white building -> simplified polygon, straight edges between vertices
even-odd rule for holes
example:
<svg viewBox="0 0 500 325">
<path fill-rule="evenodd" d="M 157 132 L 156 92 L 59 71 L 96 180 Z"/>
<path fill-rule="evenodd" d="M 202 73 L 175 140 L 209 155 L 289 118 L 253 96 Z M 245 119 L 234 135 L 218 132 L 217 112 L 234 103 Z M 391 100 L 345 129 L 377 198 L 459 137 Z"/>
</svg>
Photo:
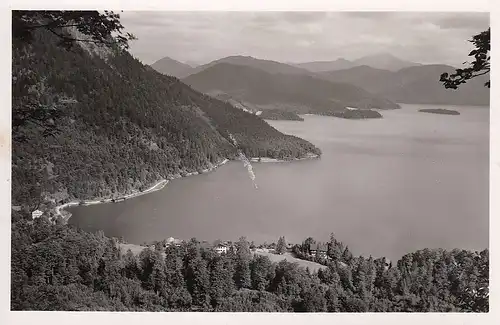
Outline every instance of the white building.
<svg viewBox="0 0 500 325">
<path fill-rule="evenodd" d="M 43 214 L 43 212 L 39 210 L 36 210 L 32 212 L 32 218 L 33 220 L 38 218 L 42 216 Z"/>
<path fill-rule="evenodd" d="M 229 248 L 228 246 L 222 244 L 218 244 L 220 245 L 215 246 L 214 250 L 219 254 L 226 253 L 228 252 Z"/>
<path fill-rule="evenodd" d="M 177 246 L 177 247 L 181 246 L 182 242 L 182 240 L 173 238 L 174 237 L 169 237 L 166 241 L 166 247 L 173 246 Z"/>
</svg>

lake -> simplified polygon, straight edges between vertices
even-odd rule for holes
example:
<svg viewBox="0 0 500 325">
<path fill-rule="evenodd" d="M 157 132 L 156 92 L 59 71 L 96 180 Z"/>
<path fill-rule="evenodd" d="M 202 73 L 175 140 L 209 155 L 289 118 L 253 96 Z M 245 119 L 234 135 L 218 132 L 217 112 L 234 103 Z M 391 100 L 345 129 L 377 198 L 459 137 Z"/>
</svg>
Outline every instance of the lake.
<svg viewBox="0 0 500 325">
<path fill-rule="evenodd" d="M 312 142 L 323 151 L 322 159 L 284 163 L 253 163 L 258 189 L 255 189 L 242 163 L 238 161 L 231 162 L 210 173 L 173 180 L 163 190 L 120 203 L 71 208 L 71 223 L 89 231 L 102 230 L 109 236 L 124 237 L 127 242 L 139 244 L 171 237 L 186 239 L 195 238 L 211 241 L 217 239 L 237 240 L 241 235 L 257 243 L 277 241 L 280 235 L 293 243 L 299 243 L 310 235 L 317 240 L 327 241 L 331 232 L 340 240 L 346 243 L 354 255 L 386 256 L 394 261 L 409 252 L 424 248 L 458 248 L 479 250 L 489 247 L 489 111 L 487 107 L 460 107 L 403 104 L 400 110 L 382 111 L 383 119 L 361 120 L 349 120 L 332 117 L 306 115 L 304 122 L 288 121 L 268 121 L 273 126 L 284 133 L 296 135 Z M 438 107 L 458 110 L 462 115 L 456 116 L 422 113 L 417 109 Z"/>
</svg>

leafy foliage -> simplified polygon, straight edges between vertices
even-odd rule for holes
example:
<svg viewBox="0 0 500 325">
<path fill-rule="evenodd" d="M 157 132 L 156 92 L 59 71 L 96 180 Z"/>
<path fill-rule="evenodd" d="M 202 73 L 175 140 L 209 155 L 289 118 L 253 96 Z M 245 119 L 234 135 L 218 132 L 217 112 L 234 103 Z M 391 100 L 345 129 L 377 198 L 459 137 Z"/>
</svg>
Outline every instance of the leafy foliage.
<svg viewBox="0 0 500 325">
<path fill-rule="evenodd" d="M 441 76 L 440 81 L 444 84 L 445 88 L 456 89 L 461 85 L 474 78 L 482 75 L 489 74 L 490 70 L 490 38 L 491 40 L 490 32 L 490 28 L 474 36 L 470 41 L 476 47 L 468 55 L 474 58 L 473 62 L 469 63 L 469 67 L 461 69 L 457 69 L 453 74 L 443 73 Z M 490 81 L 488 80 L 485 84 L 486 87 L 490 88 Z"/>
<path fill-rule="evenodd" d="M 124 49 L 128 49 L 128 41 L 136 38 L 132 34 L 123 32 L 124 27 L 120 22 L 120 16 L 112 11 L 105 11 L 101 13 L 97 11 L 31 11 L 16 10 L 12 12 L 12 24 L 13 38 L 14 42 L 31 42 L 33 39 L 33 31 L 41 29 L 49 31 L 59 38 L 60 44 L 70 49 L 77 41 L 99 43 L 107 45 L 114 45 Z M 67 32 L 64 28 L 69 28 L 74 27 L 82 34 L 89 36 L 91 38 L 78 38 Z"/>
</svg>

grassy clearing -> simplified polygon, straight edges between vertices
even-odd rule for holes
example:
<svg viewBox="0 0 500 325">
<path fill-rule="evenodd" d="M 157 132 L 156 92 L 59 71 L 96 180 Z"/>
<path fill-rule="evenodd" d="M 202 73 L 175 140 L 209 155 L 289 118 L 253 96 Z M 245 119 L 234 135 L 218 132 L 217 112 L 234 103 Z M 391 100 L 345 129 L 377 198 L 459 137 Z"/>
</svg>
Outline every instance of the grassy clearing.
<svg viewBox="0 0 500 325">
<path fill-rule="evenodd" d="M 294 257 L 289 253 L 285 253 L 281 255 L 275 254 L 270 252 L 266 250 L 257 249 L 254 253 L 259 255 L 266 256 L 272 261 L 277 263 L 281 261 L 282 260 L 287 260 L 287 261 L 292 263 L 296 263 L 300 266 L 305 268 L 308 267 L 312 273 L 317 271 L 321 268 L 326 268 L 326 266 L 313 262 L 300 259 Z"/>
<path fill-rule="evenodd" d="M 146 248 L 147 247 L 139 245 L 131 244 L 126 244 L 121 243 L 119 246 L 123 253 L 124 254 L 126 254 L 129 249 L 131 250 L 134 255 L 139 255 L 142 250 Z"/>
<path fill-rule="evenodd" d="M 296 263 L 300 266 L 305 268 L 308 267 L 311 272 L 317 272 L 321 268 L 326 268 L 326 266 L 313 262 L 296 258 L 289 253 L 285 253 L 281 255 L 275 254 L 265 249 L 257 249 L 253 253 L 259 255 L 266 256 L 273 262 L 277 263 L 283 260 L 287 260 L 287 261 L 292 263 Z M 130 249 L 134 255 L 138 255 L 147 247 L 139 245 L 132 244 L 119 244 L 120 249 L 121 249 L 124 255 Z"/>
</svg>

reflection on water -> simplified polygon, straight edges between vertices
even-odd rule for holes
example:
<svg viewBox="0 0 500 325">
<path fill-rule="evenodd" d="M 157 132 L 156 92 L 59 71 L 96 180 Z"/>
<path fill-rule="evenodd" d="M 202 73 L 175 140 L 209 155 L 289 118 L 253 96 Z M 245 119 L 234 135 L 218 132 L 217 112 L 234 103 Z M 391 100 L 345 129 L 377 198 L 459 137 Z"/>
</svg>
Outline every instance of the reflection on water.
<svg viewBox="0 0 500 325">
<path fill-rule="evenodd" d="M 241 168 L 241 162 L 231 162 L 212 173 L 198 175 L 173 181 L 163 190 L 121 203 L 73 208 L 70 222 L 88 230 L 102 229 L 110 236 L 124 236 L 129 242 L 136 243 L 170 237 L 188 239 L 192 237 L 209 240 L 220 239 L 236 239 L 242 235 L 257 242 L 276 241 L 281 235 L 292 241 L 300 241 L 309 236 L 326 241 L 331 232 L 347 243 L 355 254 L 382 256 L 397 259 L 404 253 L 426 247 L 481 249 L 488 247 L 488 182 L 489 114 L 486 108 L 452 107 L 461 112 L 460 116 L 429 114 L 416 112 L 425 105 L 403 105 L 403 110 L 383 111 L 384 119 L 355 121 L 331 117 L 305 116 L 305 122 L 285 121 L 268 122 L 283 132 L 300 136 L 316 144 L 323 152 L 322 159 L 287 163 L 253 163 L 253 169 L 259 176 L 258 190 L 248 184 L 248 171 Z"/>
</svg>

